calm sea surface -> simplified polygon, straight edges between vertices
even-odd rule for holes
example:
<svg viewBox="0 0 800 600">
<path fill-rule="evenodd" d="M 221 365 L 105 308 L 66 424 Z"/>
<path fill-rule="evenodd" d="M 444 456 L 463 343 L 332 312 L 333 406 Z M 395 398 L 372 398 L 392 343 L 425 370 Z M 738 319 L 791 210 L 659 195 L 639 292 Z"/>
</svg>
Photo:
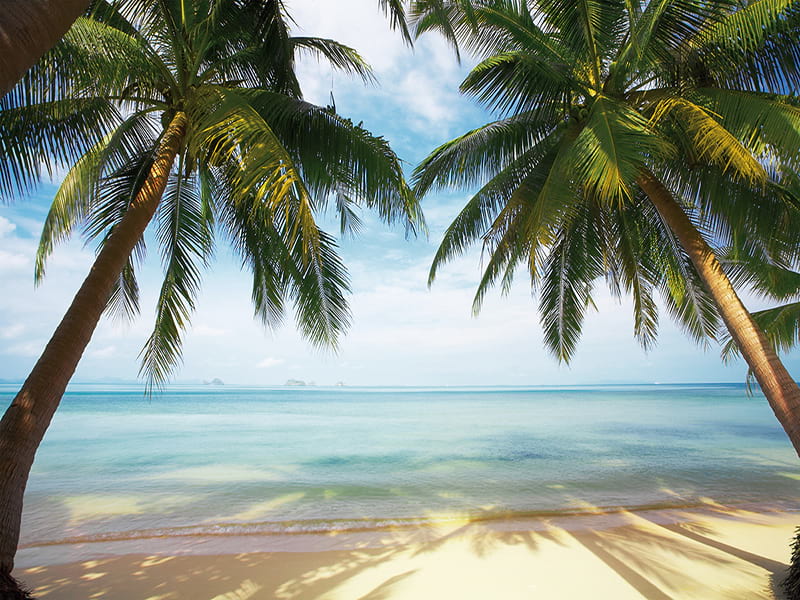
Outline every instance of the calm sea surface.
<svg viewBox="0 0 800 600">
<path fill-rule="evenodd" d="M 597 507 L 689 506 L 710 500 L 725 504 L 795 504 L 800 498 L 800 463 L 762 395 L 748 397 L 740 385 L 656 385 L 529 389 L 497 388 L 446 389 L 174 387 L 148 400 L 139 388 L 116 386 L 75 386 L 67 393 L 37 456 L 27 491 L 22 544 L 77 538 L 83 539 L 190 532 L 291 532 L 431 521 L 452 514 L 490 516 L 507 513 L 578 512 Z M 3 385 L 0 394 L 4 407 L 12 397 L 16 386 Z"/>
</svg>

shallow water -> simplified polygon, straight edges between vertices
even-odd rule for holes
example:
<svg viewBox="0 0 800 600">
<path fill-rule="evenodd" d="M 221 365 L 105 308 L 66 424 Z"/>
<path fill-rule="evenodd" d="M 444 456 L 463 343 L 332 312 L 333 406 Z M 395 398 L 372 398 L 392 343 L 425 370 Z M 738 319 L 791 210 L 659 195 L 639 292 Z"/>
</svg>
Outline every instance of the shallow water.
<svg viewBox="0 0 800 600">
<path fill-rule="evenodd" d="M 795 504 L 800 497 L 800 463 L 762 395 L 748 398 L 742 385 L 656 385 L 521 389 L 511 388 L 432 389 L 346 388 L 266 388 L 173 386 L 164 394 L 146 400 L 139 388 L 116 386 L 73 386 L 64 399 L 36 459 L 27 492 L 23 524 L 22 545 L 69 539 L 102 539 L 212 533 L 275 533 L 378 528 L 393 524 L 436 522 L 459 514 L 488 519 L 499 515 L 580 512 L 618 507 L 689 506 L 711 501 L 727 504 Z M 13 396 L 14 386 L 0 386 L 0 397 L 5 404 Z"/>
</svg>

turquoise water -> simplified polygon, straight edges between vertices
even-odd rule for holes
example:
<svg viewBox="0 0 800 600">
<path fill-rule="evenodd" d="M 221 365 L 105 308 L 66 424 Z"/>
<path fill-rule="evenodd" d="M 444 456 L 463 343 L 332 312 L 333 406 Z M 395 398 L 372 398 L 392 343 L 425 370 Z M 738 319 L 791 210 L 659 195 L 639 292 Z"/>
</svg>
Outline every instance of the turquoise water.
<svg viewBox="0 0 800 600">
<path fill-rule="evenodd" d="M 26 497 L 22 543 L 205 532 L 284 532 L 384 526 L 391 523 L 424 522 L 454 514 L 488 517 L 507 513 L 578 512 L 597 507 L 689 506 L 711 500 L 724 504 L 795 504 L 800 497 L 800 463 L 762 396 L 748 397 L 740 385 L 665 385 L 522 389 L 443 389 L 174 387 L 149 400 L 135 387 L 74 386 L 64 399 L 36 459 Z M 5 405 L 12 397 L 15 386 L 1 386 L 0 397 Z"/>
</svg>

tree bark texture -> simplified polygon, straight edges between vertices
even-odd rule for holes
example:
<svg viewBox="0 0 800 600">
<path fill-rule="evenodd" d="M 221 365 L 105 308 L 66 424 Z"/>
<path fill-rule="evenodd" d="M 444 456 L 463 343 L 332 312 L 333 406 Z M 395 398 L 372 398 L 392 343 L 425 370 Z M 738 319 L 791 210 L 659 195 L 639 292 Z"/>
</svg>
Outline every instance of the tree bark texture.
<svg viewBox="0 0 800 600">
<path fill-rule="evenodd" d="M 677 237 L 693 263 L 698 273 L 710 292 L 728 330 L 754 374 L 765 396 L 800 457 L 800 389 L 782 363 L 761 329 L 757 326 L 739 298 L 716 256 L 682 208 L 660 181 L 650 174 L 644 174 L 636 181 L 653 203 L 664 221 Z"/>
<path fill-rule="evenodd" d="M 91 0 L 0 0 L 0 97 L 4 96 L 22 77 L 29 68 L 66 33 L 72 24 L 89 6 Z"/>
<path fill-rule="evenodd" d="M 99 253 L 88 275 L 34 368 L 0 421 L 0 577 L 10 575 L 19 538 L 24 491 L 35 454 L 71 377 L 105 309 L 115 282 L 120 276 L 131 252 L 153 217 L 162 196 L 176 157 L 185 136 L 186 116 L 178 112 L 165 131 L 147 180 Z M 6 598 L 0 589 L 0 599 Z"/>
</svg>

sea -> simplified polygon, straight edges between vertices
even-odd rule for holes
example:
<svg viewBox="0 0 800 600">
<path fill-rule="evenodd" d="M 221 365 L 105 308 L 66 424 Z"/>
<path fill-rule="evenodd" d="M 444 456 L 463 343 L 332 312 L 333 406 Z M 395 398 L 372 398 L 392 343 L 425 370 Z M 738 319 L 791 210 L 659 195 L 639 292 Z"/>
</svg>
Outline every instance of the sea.
<svg viewBox="0 0 800 600">
<path fill-rule="evenodd" d="M 737 384 L 550 387 L 424 388 L 173 386 L 148 398 L 140 386 L 74 385 L 69 388 L 36 457 L 26 492 L 21 544 L 28 554 L 59 544 L 214 535 L 268 535 L 421 526 L 453 518 L 500 519 L 523 515 L 558 515 L 715 505 L 795 508 L 800 506 L 800 462 L 763 396 Z M 1 385 L 0 398 L 4 406 L 12 399 L 17 386 Z"/>
</svg>

